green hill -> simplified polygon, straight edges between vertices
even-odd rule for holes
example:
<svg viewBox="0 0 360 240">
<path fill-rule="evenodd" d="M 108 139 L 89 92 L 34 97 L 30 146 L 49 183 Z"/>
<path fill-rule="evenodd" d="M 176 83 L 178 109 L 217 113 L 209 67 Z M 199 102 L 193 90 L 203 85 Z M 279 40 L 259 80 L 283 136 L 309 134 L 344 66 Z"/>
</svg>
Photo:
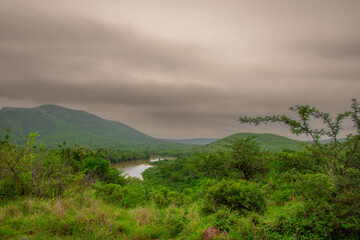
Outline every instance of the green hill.
<svg viewBox="0 0 360 240">
<path fill-rule="evenodd" d="M 255 141 L 259 142 L 261 147 L 266 150 L 275 151 L 279 151 L 283 149 L 289 149 L 298 150 L 302 148 L 302 143 L 305 143 L 304 142 L 287 138 L 285 137 L 273 134 L 264 133 L 260 134 L 252 133 L 237 133 L 224 138 L 217 141 L 204 146 L 204 149 L 208 150 L 213 149 L 217 149 L 221 148 L 225 145 L 228 144 L 231 139 L 240 138 L 245 138 L 250 136 L 254 136 L 254 141 Z"/>
<path fill-rule="evenodd" d="M 169 143 L 149 136 L 126 125 L 119 122 L 106 120 L 84 111 L 74 110 L 54 105 L 43 105 L 33 108 L 13 108 L 5 107 L 0 110 L 0 137 L 3 137 L 7 128 L 12 129 L 10 140 L 15 141 L 19 144 L 24 144 L 26 138 L 30 132 L 38 132 L 40 136 L 36 139 L 48 147 L 54 147 L 66 141 L 68 146 L 72 146 L 74 143 L 94 148 L 101 147 L 112 147 L 116 148 L 137 147 L 150 147 L 155 146 L 160 147 L 162 146 L 166 148 L 178 146 L 181 144 Z"/>
<path fill-rule="evenodd" d="M 134 148 L 167 149 L 176 149 L 190 148 L 190 145 L 202 145 L 205 143 L 213 142 L 207 145 L 194 147 L 193 151 L 213 151 L 223 147 L 231 138 L 245 138 L 249 136 L 255 136 L 255 141 L 258 141 L 264 149 L 276 151 L 286 148 L 291 149 L 300 149 L 303 142 L 272 134 L 265 134 L 243 133 L 234 134 L 214 142 L 215 139 L 191 139 L 175 140 L 157 139 L 147 135 L 122 123 L 103 119 L 99 117 L 84 111 L 74 110 L 59 106 L 53 105 L 43 105 L 33 108 L 15 108 L 5 107 L 0 110 L 0 139 L 4 136 L 7 128 L 12 129 L 10 137 L 10 141 L 15 141 L 20 145 L 24 144 L 30 132 L 38 132 L 40 136 L 36 139 L 46 147 L 56 147 L 64 141 L 70 146 L 77 144 L 94 148 L 104 147 L 122 149 Z"/>
</svg>

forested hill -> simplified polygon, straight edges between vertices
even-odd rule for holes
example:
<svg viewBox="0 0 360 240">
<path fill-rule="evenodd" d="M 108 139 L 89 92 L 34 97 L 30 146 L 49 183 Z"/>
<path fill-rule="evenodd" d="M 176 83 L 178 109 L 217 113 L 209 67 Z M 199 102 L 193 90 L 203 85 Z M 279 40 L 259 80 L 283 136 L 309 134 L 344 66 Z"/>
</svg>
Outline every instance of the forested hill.
<svg viewBox="0 0 360 240">
<path fill-rule="evenodd" d="M 80 144 L 89 147 L 135 147 L 139 146 L 143 147 L 155 145 L 171 145 L 176 143 L 170 143 L 156 139 L 147 135 L 124 124 L 118 122 L 106 120 L 84 111 L 74 110 L 59 106 L 53 105 L 43 105 L 33 108 L 15 108 L 5 107 L 0 110 L 0 137 L 3 137 L 7 128 L 12 129 L 10 140 L 15 141 L 19 144 L 24 144 L 26 139 L 30 132 L 38 132 L 40 136 L 36 139 L 45 146 L 54 147 L 66 141 L 68 146 L 75 144 Z"/>
<path fill-rule="evenodd" d="M 5 107 L 0 110 L 0 138 L 4 137 L 7 128 L 12 129 L 10 136 L 10 141 L 15 141 L 20 145 L 24 144 L 30 132 L 37 132 L 40 136 L 36 139 L 47 147 L 55 147 L 65 141 L 69 147 L 78 144 L 94 148 L 104 147 L 113 148 L 131 148 L 142 147 L 140 148 L 154 147 L 158 149 L 163 149 L 184 148 L 186 145 L 180 143 L 188 144 L 187 147 L 191 145 L 202 145 L 211 142 L 213 142 L 204 146 L 197 146 L 204 150 L 216 150 L 228 143 L 231 138 L 244 138 L 250 136 L 255 136 L 255 140 L 259 142 L 264 149 L 269 150 L 280 150 L 284 148 L 295 149 L 300 149 L 302 142 L 272 134 L 237 133 L 216 141 L 216 139 L 192 139 L 176 140 L 156 139 L 141 132 L 122 123 L 103 119 L 97 116 L 84 111 L 70 109 L 55 105 L 43 105 L 33 108 L 19 108 Z"/>
<path fill-rule="evenodd" d="M 248 137 L 253 136 L 255 141 L 257 141 L 263 149 L 268 150 L 275 151 L 279 151 L 283 149 L 287 149 L 300 150 L 302 147 L 302 143 L 305 143 L 304 142 L 296 140 L 273 134 L 265 133 L 237 133 L 224 138 L 217 141 L 204 146 L 204 148 L 211 149 L 218 149 L 227 144 L 233 139 L 238 138 L 244 138 Z"/>
</svg>

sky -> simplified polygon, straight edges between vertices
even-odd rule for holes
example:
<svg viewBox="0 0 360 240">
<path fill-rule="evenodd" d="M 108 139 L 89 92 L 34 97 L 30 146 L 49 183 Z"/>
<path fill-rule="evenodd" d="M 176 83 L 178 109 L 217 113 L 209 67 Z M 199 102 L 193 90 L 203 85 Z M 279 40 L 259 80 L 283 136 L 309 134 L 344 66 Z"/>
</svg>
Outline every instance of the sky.
<svg viewBox="0 0 360 240">
<path fill-rule="evenodd" d="M 254 126 L 238 123 L 238 118 L 244 116 L 258 116 L 278 114 L 290 114 L 289 106 L 309 104 L 329 113 L 335 114 L 349 109 L 353 98 L 358 98 L 360 91 L 360 0 L 195 0 L 103 0 L 75 0 L 69 1 L 47 0 L 0 0 L 0 107 L 33 107 L 44 104 L 55 104 L 74 109 L 84 110 L 106 119 L 122 122 L 153 137 L 162 138 L 195 138 L 204 137 L 221 138 L 237 132 L 265 132 L 291 136 L 287 127 L 278 124 Z M 351 132 L 351 122 L 345 122 L 345 132 Z"/>
</svg>

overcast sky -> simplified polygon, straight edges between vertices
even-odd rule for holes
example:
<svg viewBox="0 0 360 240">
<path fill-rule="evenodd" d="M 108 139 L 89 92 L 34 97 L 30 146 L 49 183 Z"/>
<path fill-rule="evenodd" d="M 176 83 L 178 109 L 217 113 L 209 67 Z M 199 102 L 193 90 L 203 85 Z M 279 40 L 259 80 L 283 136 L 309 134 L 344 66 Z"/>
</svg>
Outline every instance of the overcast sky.
<svg viewBox="0 0 360 240">
<path fill-rule="evenodd" d="M 360 91 L 360 1 L 356 0 L 195 0 L 75 0 L 69 1 L 47 0 L 0 0 L 0 106 L 33 107 L 43 104 L 54 104 L 87 111 L 106 119 L 120 121 L 154 137 L 167 138 L 224 137 L 237 132 L 269 132 L 289 136 L 287 128 L 279 125 L 259 126 L 242 125 L 236 120 L 241 116 L 255 116 L 269 114 L 289 114 L 288 107 L 295 104 L 310 104 L 332 114 L 349 109 L 352 98 L 358 98 Z"/>
</svg>

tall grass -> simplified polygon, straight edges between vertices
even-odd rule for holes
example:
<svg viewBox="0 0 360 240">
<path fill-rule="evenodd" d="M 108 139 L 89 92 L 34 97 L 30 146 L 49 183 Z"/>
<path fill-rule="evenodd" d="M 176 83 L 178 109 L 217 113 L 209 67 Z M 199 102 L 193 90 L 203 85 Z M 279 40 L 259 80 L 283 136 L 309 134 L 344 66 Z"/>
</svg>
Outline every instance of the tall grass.
<svg viewBox="0 0 360 240">
<path fill-rule="evenodd" d="M 199 215 L 199 207 L 195 204 L 191 205 L 186 208 L 182 208 L 172 205 L 165 208 L 157 208 L 155 203 L 150 203 L 144 206 L 140 206 L 132 208 L 123 208 L 119 206 L 112 205 L 95 197 L 93 190 L 88 190 L 83 194 L 75 194 L 71 197 L 66 197 L 50 199 L 26 198 L 9 202 L 0 206 L 0 239 L 200 239 L 202 233 L 211 223 L 211 218 Z"/>
</svg>

